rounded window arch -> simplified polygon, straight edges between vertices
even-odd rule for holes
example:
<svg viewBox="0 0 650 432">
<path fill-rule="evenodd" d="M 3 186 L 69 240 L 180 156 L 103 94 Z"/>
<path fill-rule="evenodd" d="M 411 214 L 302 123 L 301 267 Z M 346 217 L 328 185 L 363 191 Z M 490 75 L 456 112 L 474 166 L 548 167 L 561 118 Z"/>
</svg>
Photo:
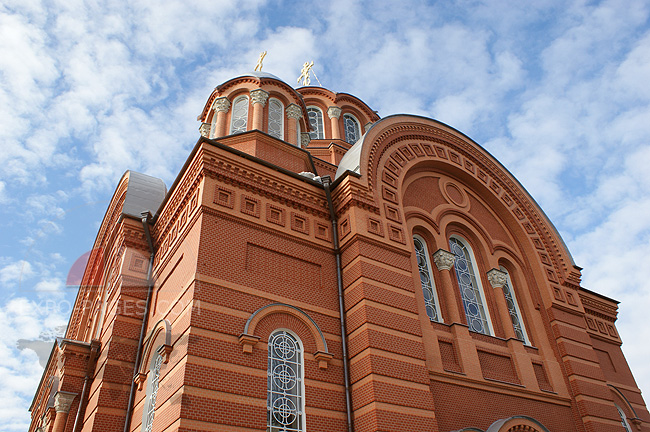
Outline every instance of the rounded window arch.
<svg viewBox="0 0 650 432">
<path fill-rule="evenodd" d="M 429 254 L 426 242 L 419 234 L 413 234 L 413 241 L 421 284 L 426 310 L 428 316 L 431 321 L 443 322 L 441 311 L 434 280 L 432 270 Z"/>
<path fill-rule="evenodd" d="M 304 371 L 303 356 L 304 350 L 300 338 L 294 333 L 286 329 L 277 329 L 269 335 L 268 350 L 267 391 L 267 432 L 301 432 L 305 431 L 304 396 Z"/>
<path fill-rule="evenodd" d="M 323 113 L 321 109 L 314 106 L 308 106 L 307 111 L 308 119 L 312 130 L 313 131 L 309 132 L 311 139 L 324 139 Z"/>
<path fill-rule="evenodd" d="M 231 119 L 230 128 L 230 134 L 244 132 L 247 130 L 248 112 L 249 100 L 247 96 L 238 96 L 234 101 L 232 107 Z"/>
<path fill-rule="evenodd" d="M 494 335 L 484 292 L 477 267 L 474 255 L 470 245 L 464 238 L 456 235 L 452 235 L 449 240 L 450 250 L 455 256 L 454 266 L 456 273 L 459 288 L 468 325 L 470 330 L 476 332 L 488 335 Z"/>
<path fill-rule="evenodd" d="M 517 338 L 522 341 L 527 345 L 530 345 L 530 341 L 528 337 L 523 318 L 523 316 L 519 307 L 511 277 L 508 271 L 504 266 L 500 266 L 499 269 L 506 274 L 506 283 L 503 287 L 503 291 L 514 331 Z"/>
<path fill-rule="evenodd" d="M 279 139 L 284 139 L 284 107 L 282 103 L 278 99 L 272 98 L 269 100 L 268 111 L 268 131 L 269 135 L 273 136 Z"/>
<path fill-rule="evenodd" d="M 345 135 L 345 141 L 351 144 L 353 144 L 361 138 L 361 130 L 359 121 L 351 114 L 347 113 L 343 115 L 343 119 Z"/>
</svg>

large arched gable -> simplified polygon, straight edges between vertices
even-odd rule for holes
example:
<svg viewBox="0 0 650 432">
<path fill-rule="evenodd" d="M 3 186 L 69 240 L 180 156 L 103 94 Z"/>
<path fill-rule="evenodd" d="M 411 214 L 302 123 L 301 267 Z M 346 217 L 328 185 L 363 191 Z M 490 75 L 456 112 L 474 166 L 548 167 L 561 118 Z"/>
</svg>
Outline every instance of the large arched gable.
<svg viewBox="0 0 650 432">
<path fill-rule="evenodd" d="M 432 119 L 410 115 L 395 115 L 380 120 L 371 127 L 361 140 L 352 147 L 340 163 L 337 178 L 342 177 L 347 169 L 360 175 L 359 181 L 366 186 L 386 217 L 398 225 L 404 219 L 400 214 L 402 207 L 403 184 L 409 173 L 428 168 L 450 174 L 480 193 L 509 225 L 513 225 L 528 242 L 528 249 L 536 251 L 537 259 L 550 283 L 562 283 L 577 288 L 580 282 L 580 271 L 574 264 L 570 254 L 556 230 L 539 206 L 512 174 L 482 147 L 455 129 Z"/>
</svg>

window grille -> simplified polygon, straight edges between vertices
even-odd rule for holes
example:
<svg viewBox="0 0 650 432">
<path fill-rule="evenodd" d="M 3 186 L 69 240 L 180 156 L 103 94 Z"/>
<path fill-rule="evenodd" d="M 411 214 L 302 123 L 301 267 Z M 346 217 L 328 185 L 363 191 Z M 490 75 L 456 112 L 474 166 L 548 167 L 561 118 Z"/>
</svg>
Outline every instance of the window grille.
<svg viewBox="0 0 650 432">
<path fill-rule="evenodd" d="M 462 241 L 458 238 L 452 236 L 449 241 L 450 245 L 450 250 L 455 256 L 455 261 L 454 266 L 465 312 L 469 329 L 472 331 L 489 335 L 491 334 L 489 323 L 489 319 L 484 306 L 484 298 L 480 282 L 477 278 L 473 255 L 470 248 Z"/>
<path fill-rule="evenodd" d="M 348 114 L 344 114 L 343 119 L 344 117 L 345 140 L 349 143 L 354 144 L 361 136 L 359 123 L 352 115 Z"/>
<path fill-rule="evenodd" d="M 506 283 L 503 287 L 503 290 L 515 334 L 517 338 L 527 344 L 529 343 L 521 314 L 512 285 L 511 279 L 506 269 L 500 266 L 500 270 L 507 274 L 507 279 Z"/>
<path fill-rule="evenodd" d="M 269 103 L 268 124 L 268 131 L 269 135 L 273 136 L 279 139 L 283 139 L 283 134 L 284 130 L 283 125 L 284 109 L 282 103 L 275 99 L 271 99 Z"/>
<path fill-rule="evenodd" d="M 442 322 L 441 315 L 439 309 L 437 297 L 430 262 L 428 255 L 426 244 L 422 238 L 414 235 L 413 240 L 421 283 L 425 304 L 427 314 L 431 321 Z"/>
<path fill-rule="evenodd" d="M 307 112 L 309 120 L 312 130 L 310 134 L 311 139 L 324 139 L 323 116 L 322 112 L 320 109 L 313 107 L 308 107 Z"/>
<path fill-rule="evenodd" d="M 273 333 L 269 338 L 268 350 L 267 389 L 267 432 L 295 432 L 304 430 L 303 366 L 302 362 L 303 354 L 299 340 L 286 330 L 280 330 Z"/>
<path fill-rule="evenodd" d="M 164 359 L 160 353 L 156 353 L 150 372 L 150 389 L 145 410 L 145 420 L 143 423 L 143 432 L 151 432 L 155 413 L 155 408 L 156 398 L 159 386 L 159 381 L 160 369 Z"/>
<path fill-rule="evenodd" d="M 248 104 L 249 106 L 248 97 L 243 96 L 236 99 L 233 105 L 231 119 L 231 128 L 230 132 L 231 134 L 243 132 L 247 131 L 248 109 Z"/>
</svg>

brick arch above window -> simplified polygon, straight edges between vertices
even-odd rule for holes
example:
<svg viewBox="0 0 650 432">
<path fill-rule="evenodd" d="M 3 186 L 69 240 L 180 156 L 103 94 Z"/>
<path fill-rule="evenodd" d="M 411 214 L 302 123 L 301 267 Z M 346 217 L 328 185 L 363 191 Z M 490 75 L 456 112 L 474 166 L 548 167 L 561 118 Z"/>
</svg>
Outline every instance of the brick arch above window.
<svg viewBox="0 0 650 432">
<path fill-rule="evenodd" d="M 282 315 L 290 320 L 289 321 L 295 320 L 298 327 L 303 327 L 308 333 L 307 337 L 303 338 L 300 331 L 297 332 L 305 345 L 306 350 L 314 350 L 313 354 L 315 358 L 319 363 L 320 368 L 325 369 L 333 356 L 328 350 L 327 342 L 320 328 L 314 320 L 305 312 L 299 308 L 291 305 L 280 303 L 273 303 L 262 307 L 253 313 L 248 319 L 245 325 L 242 333 L 239 337 L 239 342 L 242 344 L 244 353 L 251 353 L 254 347 L 261 338 L 261 328 L 265 326 L 261 323 L 269 317 L 282 319 Z M 272 329 L 268 329 L 265 333 L 269 333 Z M 287 324 L 286 318 L 282 324 Z"/>
</svg>

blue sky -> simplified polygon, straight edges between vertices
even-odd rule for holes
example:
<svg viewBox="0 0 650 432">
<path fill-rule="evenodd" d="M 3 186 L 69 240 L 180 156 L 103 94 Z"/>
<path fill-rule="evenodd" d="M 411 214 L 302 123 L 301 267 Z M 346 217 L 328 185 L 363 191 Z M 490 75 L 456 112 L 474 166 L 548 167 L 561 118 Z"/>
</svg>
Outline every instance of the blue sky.
<svg viewBox="0 0 650 432">
<path fill-rule="evenodd" d="M 4 0 L 0 5 L 0 378 L 4 385 L 0 422 L 6 430 L 25 430 L 29 421 L 28 407 L 42 372 L 38 356 L 25 341 L 51 340 L 66 322 L 76 290 L 66 286 L 67 273 L 76 259 L 91 248 L 98 227 L 119 178 L 127 168 L 159 177 L 170 185 L 199 136 L 196 118 L 213 88 L 227 79 L 253 69 L 260 51 L 268 51 L 263 68 L 295 86 L 302 64 L 311 59 L 321 84 L 334 91 L 353 93 L 383 115 L 410 113 L 436 118 L 466 133 L 498 158 L 525 186 L 557 226 L 583 273 L 583 286 L 621 301 L 618 327 L 624 341 L 623 349 L 641 389 L 650 389 L 650 327 L 645 324 L 650 304 L 650 97 L 650 4 L 646 1 L 399 1 L 341 1 L 318 2 L 233 0 L 185 2 Z"/>
</svg>

